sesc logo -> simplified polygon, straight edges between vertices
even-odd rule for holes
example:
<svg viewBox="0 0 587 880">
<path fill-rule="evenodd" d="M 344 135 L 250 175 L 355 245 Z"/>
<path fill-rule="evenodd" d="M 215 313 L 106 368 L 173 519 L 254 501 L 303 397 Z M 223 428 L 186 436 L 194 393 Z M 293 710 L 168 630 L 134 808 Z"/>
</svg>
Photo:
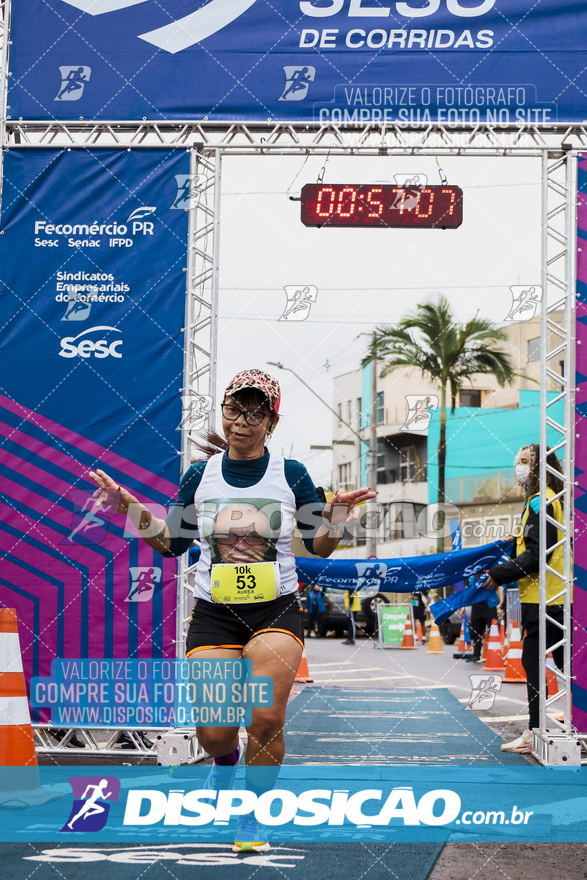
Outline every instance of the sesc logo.
<svg viewBox="0 0 587 880">
<path fill-rule="evenodd" d="M 58 356 L 69 358 L 77 357 L 88 358 L 92 356 L 102 359 L 111 356 L 117 358 L 122 358 L 122 353 L 118 350 L 122 344 L 123 339 L 116 339 L 110 343 L 107 339 L 100 339 L 82 338 L 94 333 L 105 331 L 109 331 L 120 333 L 121 331 L 116 328 L 105 325 L 99 325 L 88 329 L 80 333 L 74 337 L 68 337 L 62 338 L 60 342 L 61 348 Z"/>
</svg>

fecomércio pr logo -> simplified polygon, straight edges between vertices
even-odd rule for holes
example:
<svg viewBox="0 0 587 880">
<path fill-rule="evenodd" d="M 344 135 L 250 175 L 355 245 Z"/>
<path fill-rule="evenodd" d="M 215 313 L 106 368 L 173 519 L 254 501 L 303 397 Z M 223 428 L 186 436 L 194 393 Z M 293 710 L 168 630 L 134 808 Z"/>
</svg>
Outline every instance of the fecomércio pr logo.
<svg viewBox="0 0 587 880">
<path fill-rule="evenodd" d="M 120 781 L 117 777 L 97 776 L 79 776 L 73 777 L 68 780 L 72 788 L 74 800 L 70 816 L 60 832 L 96 832 L 101 830 L 105 827 L 108 817 L 111 802 L 117 802 L 120 791 Z"/>
</svg>

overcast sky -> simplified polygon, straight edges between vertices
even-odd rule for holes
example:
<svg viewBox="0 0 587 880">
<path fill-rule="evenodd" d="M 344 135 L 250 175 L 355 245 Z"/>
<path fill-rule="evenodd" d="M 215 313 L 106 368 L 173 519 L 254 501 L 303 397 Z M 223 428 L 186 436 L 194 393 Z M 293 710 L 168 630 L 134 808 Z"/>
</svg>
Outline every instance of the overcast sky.
<svg viewBox="0 0 587 880">
<path fill-rule="evenodd" d="M 494 158 L 444 158 L 440 161 L 450 184 L 461 186 L 464 192 L 464 222 L 458 230 L 428 230 L 304 228 L 300 220 L 300 202 L 291 202 L 285 194 L 297 175 L 290 192 L 297 196 L 303 183 L 315 183 L 324 161 L 323 157 L 272 157 L 226 157 L 223 162 L 218 361 L 219 395 L 236 372 L 254 366 L 274 373 L 282 385 L 282 419 L 273 442 L 286 454 L 304 462 L 318 483 L 327 484 L 330 474 L 330 453 L 310 451 L 310 445 L 329 445 L 332 439 L 332 415 L 293 375 L 268 367 L 266 361 L 279 361 L 293 369 L 332 405 L 334 376 L 358 368 L 368 339 L 360 333 L 370 333 L 378 323 L 393 322 L 435 291 L 446 293 L 459 319 L 464 321 L 478 311 L 482 316 L 502 324 L 511 304 L 510 284 L 540 284 L 540 163 L 538 159 Z M 334 156 L 326 163 L 324 183 L 394 183 L 394 173 L 424 173 L 431 184 L 441 183 L 434 158 L 364 158 Z M 316 285 L 319 294 L 306 321 L 297 323 L 278 321 L 285 304 L 284 285 Z"/>
</svg>

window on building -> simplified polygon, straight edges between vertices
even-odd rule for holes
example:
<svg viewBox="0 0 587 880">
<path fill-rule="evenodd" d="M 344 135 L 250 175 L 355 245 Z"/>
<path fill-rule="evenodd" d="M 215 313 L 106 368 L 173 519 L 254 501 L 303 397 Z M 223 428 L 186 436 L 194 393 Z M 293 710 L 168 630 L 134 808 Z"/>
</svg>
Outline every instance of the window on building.
<svg viewBox="0 0 587 880">
<path fill-rule="evenodd" d="M 478 546 L 484 543 L 484 526 L 481 518 L 464 519 L 462 523 L 462 542 L 464 548 Z"/>
<path fill-rule="evenodd" d="M 340 465 L 338 467 L 339 484 L 343 484 L 348 487 L 352 481 L 351 463 L 347 462 Z"/>
<path fill-rule="evenodd" d="M 503 540 L 511 533 L 510 518 L 507 514 L 506 516 L 486 517 L 484 521 L 485 527 L 485 534 L 484 538 L 485 542 L 489 542 L 497 540 Z"/>
<path fill-rule="evenodd" d="M 376 400 L 376 424 L 383 424 L 385 420 L 384 407 L 384 392 L 378 392 Z"/>
<path fill-rule="evenodd" d="M 399 478 L 401 482 L 407 482 L 418 481 L 418 466 L 415 448 L 411 446 L 399 450 Z"/>
<path fill-rule="evenodd" d="M 528 340 L 528 361 L 540 361 L 540 354 L 541 342 L 540 337 L 536 337 Z"/>
<path fill-rule="evenodd" d="M 337 408 L 337 412 L 339 423 L 339 427 L 342 423 L 342 403 L 338 403 Z"/>
<path fill-rule="evenodd" d="M 426 506 L 406 501 L 382 505 L 384 510 L 382 528 L 382 540 L 395 540 L 418 537 L 427 531 L 426 514 Z"/>
<path fill-rule="evenodd" d="M 385 468 L 385 442 L 382 440 L 378 440 L 377 447 L 377 469 L 379 470 Z"/>
<path fill-rule="evenodd" d="M 466 407 L 481 407 L 481 391 L 473 389 L 462 389 L 459 394 L 460 400 L 460 405 Z"/>
<path fill-rule="evenodd" d="M 356 399 L 356 425 L 357 429 L 361 429 L 361 415 L 362 401 L 360 397 Z"/>
<path fill-rule="evenodd" d="M 350 399 L 347 403 L 347 424 L 352 426 L 353 422 L 352 413 L 352 402 Z"/>
</svg>

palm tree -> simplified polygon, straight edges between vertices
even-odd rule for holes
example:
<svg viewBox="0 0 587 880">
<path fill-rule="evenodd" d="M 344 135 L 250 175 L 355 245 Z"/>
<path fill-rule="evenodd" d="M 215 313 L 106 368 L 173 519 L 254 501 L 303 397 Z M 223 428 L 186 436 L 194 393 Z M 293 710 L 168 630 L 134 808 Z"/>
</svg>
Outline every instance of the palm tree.
<svg viewBox="0 0 587 880">
<path fill-rule="evenodd" d="M 472 384 L 474 374 L 493 374 L 501 386 L 512 383 L 516 375 L 509 355 L 494 344 L 507 340 L 506 336 L 490 322 L 475 315 L 467 324 L 456 323 L 448 298 L 440 294 L 438 299 L 418 304 L 415 310 L 401 318 L 397 326 L 383 325 L 374 332 L 368 355 L 363 361 L 363 365 L 375 360 L 384 360 L 381 378 L 400 367 L 415 367 L 440 390 L 440 435 L 438 449 L 438 501 L 441 506 L 445 501 L 445 482 L 447 395 L 450 394 L 451 414 L 454 414 L 457 393 L 467 379 Z M 444 550 L 444 537 L 438 537 L 437 552 Z M 444 526 L 444 515 L 440 507 L 439 526 Z"/>
</svg>

